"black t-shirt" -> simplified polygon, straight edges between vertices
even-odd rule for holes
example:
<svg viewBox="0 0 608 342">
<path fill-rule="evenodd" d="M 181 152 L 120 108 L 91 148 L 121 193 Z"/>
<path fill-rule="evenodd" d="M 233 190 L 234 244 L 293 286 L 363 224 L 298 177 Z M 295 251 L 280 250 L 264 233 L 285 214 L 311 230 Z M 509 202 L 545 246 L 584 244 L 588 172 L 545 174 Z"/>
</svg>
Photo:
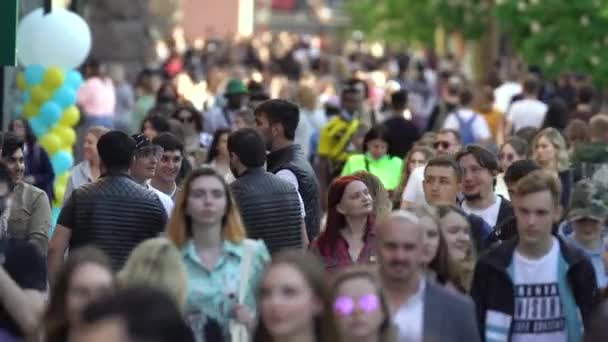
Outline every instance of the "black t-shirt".
<svg viewBox="0 0 608 342">
<path fill-rule="evenodd" d="M 11 238 L 1 242 L 5 247 L 4 255 L 5 259 L 3 266 L 8 275 L 23 289 L 37 290 L 43 292 L 47 289 L 47 266 L 46 259 L 38 250 L 35 245 L 27 241 L 18 239 Z M 3 308 L 0 308 L 0 329 L 10 333 L 16 337 L 23 337 L 23 333 L 17 324 Z"/>
<path fill-rule="evenodd" d="M 402 117 L 392 117 L 386 120 L 383 123 L 389 137 L 389 154 L 401 158 L 405 158 L 407 154 L 415 142 L 420 138 L 420 134 L 416 126 L 410 121 Z"/>
</svg>

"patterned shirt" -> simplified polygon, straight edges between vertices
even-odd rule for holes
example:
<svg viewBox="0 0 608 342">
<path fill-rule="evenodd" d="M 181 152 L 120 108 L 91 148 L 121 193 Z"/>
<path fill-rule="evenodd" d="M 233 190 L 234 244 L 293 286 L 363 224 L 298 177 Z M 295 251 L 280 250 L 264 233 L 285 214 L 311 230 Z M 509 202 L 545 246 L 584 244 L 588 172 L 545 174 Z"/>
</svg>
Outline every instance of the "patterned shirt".
<svg viewBox="0 0 608 342">
<path fill-rule="evenodd" d="M 205 331 L 209 331 L 209 323 L 217 323 L 226 341 L 229 335 L 229 322 L 233 316 L 233 309 L 237 301 L 240 280 L 241 264 L 245 249 L 243 243 L 235 244 L 224 240 L 223 253 L 214 268 L 210 270 L 202 264 L 198 253 L 191 239 L 182 249 L 182 256 L 187 269 L 188 277 L 188 294 L 186 312 L 188 320 L 198 342 L 204 341 Z M 254 312 L 255 308 L 255 291 L 263 273 L 266 264 L 270 259 L 269 253 L 264 243 L 260 240 L 254 241 L 250 239 L 252 251 L 250 278 L 244 303 Z"/>
</svg>

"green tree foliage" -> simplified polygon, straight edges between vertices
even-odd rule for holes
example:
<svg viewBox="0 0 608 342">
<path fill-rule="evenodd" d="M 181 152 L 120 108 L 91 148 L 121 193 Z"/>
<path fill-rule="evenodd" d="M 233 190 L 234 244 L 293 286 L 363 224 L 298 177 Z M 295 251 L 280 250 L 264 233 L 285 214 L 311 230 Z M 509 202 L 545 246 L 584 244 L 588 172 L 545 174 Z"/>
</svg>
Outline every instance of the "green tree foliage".
<svg viewBox="0 0 608 342">
<path fill-rule="evenodd" d="M 347 7 L 352 15 L 354 27 L 367 33 L 372 37 L 393 41 L 407 42 L 416 41 L 433 44 L 433 30 L 440 25 L 449 32 L 460 32 L 467 39 L 479 40 L 487 30 L 490 19 L 496 18 L 501 31 L 509 34 L 515 47 L 528 63 L 540 65 L 552 77 L 565 70 L 581 72 L 591 75 L 598 84 L 608 84 L 608 0 L 349 0 Z"/>
</svg>

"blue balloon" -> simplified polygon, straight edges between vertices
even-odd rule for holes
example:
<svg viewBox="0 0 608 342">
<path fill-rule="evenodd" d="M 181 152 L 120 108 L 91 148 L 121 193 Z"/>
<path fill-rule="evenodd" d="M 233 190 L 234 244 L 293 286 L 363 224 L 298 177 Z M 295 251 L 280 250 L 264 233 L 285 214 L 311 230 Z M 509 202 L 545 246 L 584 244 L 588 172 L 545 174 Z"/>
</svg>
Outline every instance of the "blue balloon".
<svg viewBox="0 0 608 342">
<path fill-rule="evenodd" d="M 67 74 L 66 78 L 65 79 L 64 84 L 70 87 L 75 90 L 76 90 L 80 87 L 83 82 L 83 79 L 81 75 L 78 71 L 74 70 L 70 70 Z"/>
<path fill-rule="evenodd" d="M 76 101 L 76 93 L 74 89 L 68 86 L 64 85 L 56 91 L 53 96 L 52 100 L 58 104 L 64 109 L 68 107 L 73 105 Z"/>
<path fill-rule="evenodd" d="M 56 226 L 61 209 L 60 207 L 55 207 L 53 208 L 52 209 L 52 223 L 51 227 L 49 231 L 49 238 L 52 237 L 54 231 Z"/>
<path fill-rule="evenodd" d="M 42 82 L 44 78 L 45 70 L 46 69 L 42 66 L 37 64 L 33 65 L 30 65 L 25 68 L 24 74 L 26 82 L 29 87 L 36 85 Z"/>
<path fill-rule="evenodd" d="M 31 97 L 31 93 L 28 91 L 24 91 L 22 94 L 22 103 L 26 103 L 30 101 Z"/>
<path fill-rule="evenodd" d="M 45 134 L 48 130 L 48 126 L 41 121 L 39 117 L 33 117 L 29 122 L 31 128 L 37 138 L 39 138 Z"/>
<path fill-rule="evenodd" d="M 61 174 L 69 170 L 73 165 L 73 158 L 70 152 L 64 151 L 57 151 L 51 158 L 51 163 L 55 174 Z"/>
<path fill-rule="evenodd" d="M 48 101 L 44 103 L 40 109 L 39 117 L 41 121 L 48 126 L 52 126 L 58 122 L 61 117 L 62 113 L 62 109 L 58 104 L 53 101 Z"/>
</svg>

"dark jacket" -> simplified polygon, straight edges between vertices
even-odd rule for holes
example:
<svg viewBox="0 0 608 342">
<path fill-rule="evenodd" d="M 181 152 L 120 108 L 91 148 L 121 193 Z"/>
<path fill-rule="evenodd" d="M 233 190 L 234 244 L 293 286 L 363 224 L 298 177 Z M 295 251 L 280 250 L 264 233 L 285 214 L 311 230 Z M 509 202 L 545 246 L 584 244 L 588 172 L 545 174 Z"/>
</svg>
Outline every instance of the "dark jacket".
<svg viewBox="0 0 608 342">
<path fill-rule="evenodd" d="M 86 245 L 95 245 L 110 256 L 114 270 L 120 270 L 130 253 L 138 244 L 147 239 L 155 237 L 164 230 L 167 219 L 166 212 L 157 195 L 134 181 L 127 174 L 115 173 L 102 176 L 99 181 L 81 186 L 74 191 L 62 209 L 58 220 L 59 224 L 71 230 L 70 249 L 74 249 Z"/>
<path fill-rule="evenodd" d="M 34 180 L 33 185 L 44 191 L 47 195 L 50 201 L 54 200 L 53 184 L 55 176 L 49 156 L 39 144 L 36 143 L 32 145 L 28 145 L 27 152 L 25 156 L 25 176 L 33 176 Z"/>
<path fill-rule="evenodd" d="M 515 304 L 514 287 L 512 279 L 512 261 L 514 252 L 517 245 L 517 239 L 513 239 L 491 249 L 478 260 L 475 270 L 471 293 L 476 305 L 478 323 L 482 339 L 486 341 L 486 334 L 489 330 L 498 331 L 506 331 L 510 340 L 512 332 L 512 324 L 500 326 L 486 324 L 489 316 L 496 317 L 513 317 Z M 565 274 L 564 288 L 560 288 L 561 297 L 566 311 L 566 325 L 568 329 L 569 342 L 579 341 L 583 323 L 587 327 L 597 298 L 598 293 L 593 266 L 582 252 L 557 237 L 560 245 L 560 260 L 565 262 L 563 270 Z M 581 313 L 582 323 L 576 313 L 576 309 Z"/>
<path fill-rule="evenodd" d="M 277 176 L 260 168 L 249 169 L 237 178 L 230 186 L 244 222 L 249 238 L 263 240 L 271 253 L 286 248 L 302 248 L 302 221 L 300 203 L 298 194 L 293 185 Z"/>
<path fill-rule="evenodd" d="M 501 203 L 498 214 L 496 225 L 490 234 L 486 239 L 484 243 L 485 246 L 490 246 L 496 243 L 496 242 L 508 240 L 512 238 L 517 235 L 516 227 L 515 230 L 513 226 L 514 218 L 514 210 L 512 206 L 510 201 L 501 196 Z"/>
<path fill-rule="evenodd" d="M 280 150 L 272 152 L 267 156 L 267 167 L 268 171 L 275 174 L 281 170 L 286 169 L 294 173 L 298 181 L 298 190 L 304 203 L 306 214 L 305 222 L 309 240 L 312 241 L 317 235 L 320 228 L 321 212 L 319 182 L 313 169 L 302 152 L 299 145 L 291 145 Z"/>
</svg>

